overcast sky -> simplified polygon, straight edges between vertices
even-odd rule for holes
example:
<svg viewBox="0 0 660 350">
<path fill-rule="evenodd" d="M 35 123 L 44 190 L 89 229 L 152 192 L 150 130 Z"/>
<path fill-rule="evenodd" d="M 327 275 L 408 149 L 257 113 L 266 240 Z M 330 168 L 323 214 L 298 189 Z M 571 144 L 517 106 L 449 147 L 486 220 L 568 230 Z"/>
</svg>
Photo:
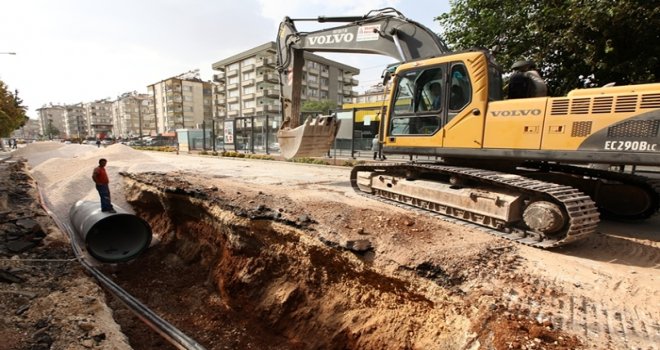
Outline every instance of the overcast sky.
<svg viewBox="0 0 660 350">
<path fill-rule="evenodd" d="M 114 99 L 120 94 L 131 91 L 147 92 L 146 86 L 190 70 L 199 69 L 203 80 L 212 80 L 212 63 L 275 39 L 279 23 L 285 15 L 294 18 L 314 18 L 320 15 L 331 16 L 364 15 L 370 10 L 393 6 L 407 17 L 421 23 L 436 32 L 440 32 L 439 24 L 432 19 L 449 10 L 448 0 L 435 1 L 427 0 L 231 0 L 116 0 L 110 1 L 76 0 L 0 0 L 0 53 L 15 52 L 16 56 L 0 54 L 0 77 L 12 90 L 18 89 L 31 118 L 37 118 L 36 109 L 48 103 L 70 104 L 108 98 Z M 378 82 L 382 68 L 394 59 L 372 55 L 332 54 L 330 58 L 361 69 L 359 92 Z M 312 24 L 298 23 L 298 30 L 313 30 Z M 341 24 L 332 22 L 324 27 Z"/>
</svg>

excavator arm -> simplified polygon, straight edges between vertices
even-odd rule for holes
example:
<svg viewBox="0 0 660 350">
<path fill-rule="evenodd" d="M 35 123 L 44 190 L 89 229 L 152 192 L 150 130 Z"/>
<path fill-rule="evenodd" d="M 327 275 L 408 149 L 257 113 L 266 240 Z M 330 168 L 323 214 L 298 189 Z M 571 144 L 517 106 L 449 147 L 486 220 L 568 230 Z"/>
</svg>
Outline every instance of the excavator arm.
<svg viewBox="0 0 660 350">
<path fill-rule="evenodd" d="M 280 99 L 284 120 L 278 132 L 278 138 L 282 154 L 286 158 L 321 156 L 327 153 L 336 135 L 339 123 L 335 116 L 326 116 L 309 118 L 300 126 L 302 75 L 304 60 L 304 52 L 327 52 L 376 54 L 389 56 L 404 62 L 417 59 L 437 56 L 449 52 L 447 45 L 439 37 L 426 27 L 405 17 L 399 12 L 391 8 L 371 11 L 362 17 L 319 17 L 315 19 L 293 19 L 286 17 L 280 24 L 277 40 L 278 69 L 280 76 Z M 310 32 L 299 32 L 295 26 L 295 21 L 340 22 L 348 24 Z"/>
</svg>

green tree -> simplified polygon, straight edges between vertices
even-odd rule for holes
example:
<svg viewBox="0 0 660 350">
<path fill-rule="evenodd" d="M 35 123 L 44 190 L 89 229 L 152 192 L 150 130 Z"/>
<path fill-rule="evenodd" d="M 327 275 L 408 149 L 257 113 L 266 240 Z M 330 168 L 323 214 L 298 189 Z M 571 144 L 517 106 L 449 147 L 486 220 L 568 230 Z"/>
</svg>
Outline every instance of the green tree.
<svg viewBox="0 0 660 350">
<path fill-rule="evenodd" d="M 521 59 L 533 59 L 548 82 L 551 92 L 555 95 L 563 95 L 573 88 L 580 87 L 578 77 L 593 74 L 600 83 L 616 82 L 623 84 L 656 82 L 660 77 L 660 45 L 655 44 L 660 40 L 660 8 L 655 1 L 633 0 L 452 0 L 450 12 L 436 18 L 443 28 L 443 37 L 455 50 L 476 47 L 494 49 L 498 61 L 506 70 L 514 62 Z"/>
<path fill-rule="evenodd" d="M 52 122 L 49 122 L 46 126 L 45 131 L 45 135 L 42 136 L 47 137 L 50 139 L 54 138 L 52 137 L 58 138 L 60 135 L 60 130 L 53 125 Z"/>
<path fill-rule="evenodd" d="M 302 103 L 301 110 L 303 112 L 316 112 L 324 114 L 328 114 L 330 110 L 336 110 L 338 107 L 337 102 L 335 101 L 324 99 L 326 100 L 321 100 L 317 101 L 309 100 Z"/>
<path fill-rule="evenodd" d="M 0 137 L 7 137 L 15 130 L 23 126 L 27 122 L 28 118 L 26 115 L 26 107 L 22 105 L 22 101 L 18 96 L 18 91 L 12 92 L 8 90 L 4 82 L 0 80 Z"/>
</svg>

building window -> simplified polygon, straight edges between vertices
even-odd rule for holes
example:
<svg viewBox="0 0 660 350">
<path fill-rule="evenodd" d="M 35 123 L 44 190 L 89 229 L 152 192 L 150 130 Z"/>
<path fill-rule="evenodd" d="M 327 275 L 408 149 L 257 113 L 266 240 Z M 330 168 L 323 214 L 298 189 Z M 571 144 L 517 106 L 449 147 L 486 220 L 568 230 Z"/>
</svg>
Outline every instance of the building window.
<svg viewBox="0 0 660 350">
<path fill-rule="evenodd" d="M 192 96 L 188 95 L 183 95 L 183 100 L 186 101 L 193 101 L 193 100 Z"/>
<path fill-rule="evenodd" d="M 232 63 L 234 64 L 230 64 L 227 68 L 228 71 L 235 70 L 239 69 L 239 63 Z"/>
<path fill-rule="evenodd" d="M 240 106 L 239 103 L 232 103 L 228 105 L 228 110 L 232 111 L 236 111 L 240 110 Z"/>
<path fill-rule="evenodd" d="M 243 88 L 243 94 L 251 94 L 255 93 L 255 86 L 248 86 Z"/>
<path fill-rule="evenodd" d="M 239 97 L 239 90 L 237 89 L 235 90 L 233 90 L 229 91 L 228 96 L 229 97 Z"/>
<path fill-rule="evenodd" d="M 243 107 L 246 108 L 252 108 L 256 105 L 254 100 L 243 101 Z"/>
<path fill-rule="evenodd" d="M 310 96 L 317 97 L 318 95 L 318 91 L 319 90 L 310 88 L 309 90 L 308 88 L 308 95 Z"/>
<path fill-rule="evenodd" d="M 315 83 L 318 81 L 318 77 L 315 75 L 308 75 L 308 82 Z"/>
<path fill-rule="evenodd" d="M 320 98 L 323 99 L 328 99 L 329 96 L 328 91 L 322 90 L 320 92 Z"/>
<path fill-rule="evenodd" d="M 255 73 L 254 71 L 250 71 L 248 72 L 244 72 L 243 75 L 243 81 L 250 80 L 255 78 Z"/>
<path fill-rule="evenodd" d="M 235 84 L 239 82 L 238 76 L 234 76 L 236 77 L 232 77 L 228 79 L 228 84 Z"/>
<path fill-rule="evenodd" d="M 188 85 L 184 85 L 183 87 L 183 91 L 185 91 L 189 92 L 193 91 L 193 87 Z"/>
<path fill-rule="evenodd" d="M 255 57 L 251 57 L 242 61 L 241 65 L 244 67 L 250 65 L 257 63 Z"/>
<path fill-rule="evenodd" d="M 321 86 L 326 87 L 327 87 L 329 83 L 327 78 L 322 78 L 324 77 L 320 78 L 320 82 Z"/>
<path fill-rule="evenodd" d="M 316 62 L 312 61 L 308 61 L 307 63 L 307 67 L 311 69 L 320 69 L 320 64 Z"/>
</svg>

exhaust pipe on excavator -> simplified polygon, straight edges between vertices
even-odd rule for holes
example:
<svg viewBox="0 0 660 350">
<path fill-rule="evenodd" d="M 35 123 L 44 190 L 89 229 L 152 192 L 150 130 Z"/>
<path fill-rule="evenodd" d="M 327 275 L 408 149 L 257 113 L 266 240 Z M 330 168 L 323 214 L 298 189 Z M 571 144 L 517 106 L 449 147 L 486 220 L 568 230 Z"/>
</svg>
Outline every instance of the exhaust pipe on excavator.
<svg viewBox="0 0 660 350">
<path fill-rule="evenodd" d="M 110 213 L 102 212 L 99 202 L 83 201 L 78 201 L 72 207 L 69 214 L 71 222 L 76 232 L 84 241 L 88 252 L 96 259 L 102 262 L 109 262 L 113 263 L 127 261 L 136 257 L 150 245 L 152 237 L 152 232 L 148 223 L 142 219 L 123 210 L 115 205 L 114 207 L 117 213 Z"/>
</svg>

